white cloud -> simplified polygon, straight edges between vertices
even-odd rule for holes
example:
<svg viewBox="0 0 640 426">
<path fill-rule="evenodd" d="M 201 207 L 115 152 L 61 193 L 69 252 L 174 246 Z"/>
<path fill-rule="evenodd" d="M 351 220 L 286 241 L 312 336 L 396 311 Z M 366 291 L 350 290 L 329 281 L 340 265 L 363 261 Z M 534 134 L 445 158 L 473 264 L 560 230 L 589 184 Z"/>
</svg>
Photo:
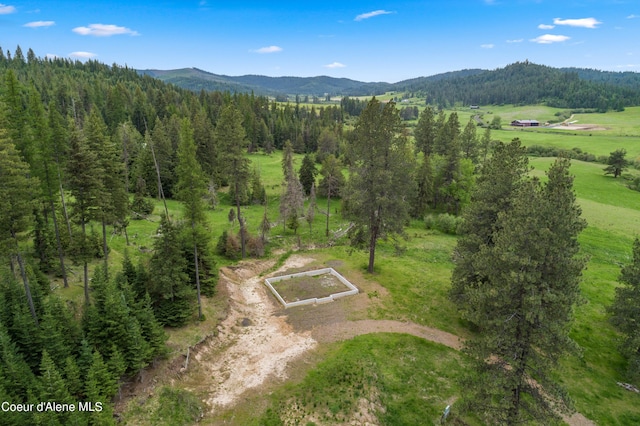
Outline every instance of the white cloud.
<svg viewBox="0 0 640 426">
<path fill-rule="evenodd" d="M 491 49 L 495 47 L 495 45 L 493 44 L 482 44 L 480 47 L 484 49 Z"/>
<path fill-rule="evenodd" d="M 598 21 L 594 18 L 570 19 L 566 19 L 554 18 L 554 24 L 559 25 L 563 25 L 577 27 L 589 28 L 593 29 L 594 28 L 598 28 L 596 27 L 603 22 Z"/>
<path fill-rule="evenodd" d="M 45 56 L 45 58 L 52 60 L 55 59 L 59 58 L 59 56 L 55 54 L 49 53 L 48 52 Z"/>
<path fill-rule="evenodd" d="M 393 14 L 394 12 L 383 10 L 376 10 L 370 12 L 364 13 L 356 16 L 354 20 L 359 21 L 371 18 L 376 16 L 389 14 Z"/>
<path fill-rule="evenodd" d="M 91 24 L 87 27 L 82 26 L 74 28 L 72 31 L 78 34 L 83 35 L 88 35 L 98 37 L 110 37 L 108 36 L 127 34 L 133 36 L 140 35 L 135 31 L 125 27 L 108 24 Z"/>
<path fill-rule="evenodd" d="M 532 42 L 533 42 L 540 44 L 549 44 L 566 41 L 570 39 L 570 37 L 562 35 L 556 35 L 547 34 L 540 36 L 530 40 Z"/>
<path fill-rule="evenodd" d="M 555 26 L 554 25 L 542 24 L 541 24 L 537 26 L 540 29 L 547 30 L 555 28 Z"/>
<path fill-rule="evenodd" d="M 49 27 L 55 25 L 55 21 L 35 21 L 22 25 L 25 27 L 32 28 Z"/>
<path fill-rule="evenodd" d="M 14 13 L 16 12 L 16 8 L 13 6 L 9 5 L 5 5 L 0 3 L 0 15 L 5 14 L 9 14 Z"/>
<path fill-rule="evenodd" d="M 507 43 L 520 43 L 524 41 L 524 39 L 514 39 L 510 40 L 506 40 Z"/>
<path fill-rule="evenodd" d="M 633 19 L 640 18 L 640 15 L 630 14 L 632 15 L 627 16 L 627 19 Z"/>
<path fill-rule="evenodd" d="M 69 56 L 73 58 L 84 59 L 89 59 L 93 58 L 97 56 L 97 54 L 91 52 L 77 51 L 69 54 Z"/>
<path fill-rule="evenodd" d="M 323 66 L 326 68 L 334 69 L 339 68 L 344 68 L 347 66 L 343 64 L 338 62 L 333 62 L 333 63 L 325 65 Z"/>
<path fill-rule="evenodd" d="M 273 45 L 271 46 L 263 47 L 255 50 L 251 50 L 250 52 L 264 54 L 281 52 L 283 50 L 282 48 L 278 46 Z"/>
</svg>

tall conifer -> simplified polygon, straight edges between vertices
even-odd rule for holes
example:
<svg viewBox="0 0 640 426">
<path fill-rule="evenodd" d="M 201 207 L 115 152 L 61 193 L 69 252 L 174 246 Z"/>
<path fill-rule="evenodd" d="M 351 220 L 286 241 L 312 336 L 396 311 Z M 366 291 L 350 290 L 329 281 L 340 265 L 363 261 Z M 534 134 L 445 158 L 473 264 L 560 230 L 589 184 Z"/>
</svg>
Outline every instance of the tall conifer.
<svg viewBox="0 0 640 426">
<path fill-rule="evenodd" d="M 353 138 L 348 155 L 351 163 L 349 180 L 345 189 L 345 196 L 348 217 L 352 219 L 355 225 L 355 231 L 352 235 L 352 243 L 367 246 L 369 251 L 368 273 L 373 273 L 374 267 L 376 245 L 379 239 L 391 234 L 402 233 L 408 214 L 408 205 L 406 201 L 412 190 L 412 181 L 406 177 L 411 174 L 414 166 L 413 156 L 409 148 L 400 116 L 393 101 L 383 105 L 374 97 L 359 117 L 352 134 Z"/>
</svg>

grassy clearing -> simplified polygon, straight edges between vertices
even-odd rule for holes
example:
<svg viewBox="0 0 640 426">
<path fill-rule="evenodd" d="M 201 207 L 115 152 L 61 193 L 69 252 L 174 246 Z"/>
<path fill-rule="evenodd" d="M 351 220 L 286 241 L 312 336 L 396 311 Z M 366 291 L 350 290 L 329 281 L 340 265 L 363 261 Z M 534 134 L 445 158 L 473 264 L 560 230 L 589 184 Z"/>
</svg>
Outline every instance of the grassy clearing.
<svg viewBox="0 0 640 426">
<path fill-rule="evenodd" d="M 299 383 L 284 386 L 272 395 L 270 406 L 259 420 L 254 420 L 254 424 L 280 424 L 284 419 L 292 424 L 343 424 L 347 419 L 358 418 L 364 421 L 368 420 L 383 425 L 403 425 L 434 424 L 438 422 L 444 407 L 452 402 L 460 392 L 455 380 L 462 370 L 460 354 L 446 347 L 407 335 L 382 334 L 360 336 L 346 342 L 337 344 L 326 354 L 324 359 Z"/>
</svg>

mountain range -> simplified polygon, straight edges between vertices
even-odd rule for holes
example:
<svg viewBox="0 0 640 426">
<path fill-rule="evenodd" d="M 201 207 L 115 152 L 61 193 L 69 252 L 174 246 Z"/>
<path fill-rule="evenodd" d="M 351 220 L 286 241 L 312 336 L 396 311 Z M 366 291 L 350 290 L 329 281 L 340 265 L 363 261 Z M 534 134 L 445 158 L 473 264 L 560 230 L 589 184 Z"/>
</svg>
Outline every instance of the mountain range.
<svg viewBox="0 0 640 426">
<path fill-rule="evenodd" d="M 137 72 L 192 91 L 227 91 L 272 96 L 298 95 L 323 97 L 327 95 L 336 96 L 370 96 L 392 91 L 403 92 L 426 98 L 428 102 L 445 106 L 459 104 L 528 104 L 544 102 L 551 106 L 576 108 L 617 109 L 640 104 L 640 73 L 630 72 L 615 72 L 576 68 L 555 68 L 524 61 L 493 70 L 469 69 L 404 80 L 396 83 L 378 82 L 364 82 L 350 79 L 325 76 L 309 77 L 271 77 L 256 75 L 230 76 L 215 74 L 195 68 L 188 68 L 172 70 L 141 70 Z"/>
</svg>

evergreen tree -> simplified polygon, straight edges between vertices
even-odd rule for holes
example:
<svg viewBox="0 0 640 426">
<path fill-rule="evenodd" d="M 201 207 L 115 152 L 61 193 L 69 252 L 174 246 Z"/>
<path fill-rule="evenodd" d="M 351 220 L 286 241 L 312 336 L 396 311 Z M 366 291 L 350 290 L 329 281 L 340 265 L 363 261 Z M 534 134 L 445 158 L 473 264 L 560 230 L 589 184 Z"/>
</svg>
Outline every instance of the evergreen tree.
<svg viewBox="0 0 640 426">
<path fill-rule="evenodd" d="M 193 139 L 193 132 L 189 122 L 186 118 L 183 122 L 181 132 L 181 139 L 178 154 L 179 161 L 177 171 L 178 176 L 177 193 L 179 199 L 184 202 L 185 210 L 185 217 L 190 229 L 190 240 L 193 252 L 193 260 L 195 268 L 196 292 L 197 297 L 199 318 L 202 319 L 202 312 L 200 278 L 198 248 L 197 242 L 199 229 L 206 225 L 203 200 L 206 195 L 206 181 L 201 168 L 196 158 L 196 148 Z"/>
<path fill-rule="evenodd" d="M 103 172 L 96 154 L 88 145 L 80 131 L 72 124 L 69 155 L 67 165 L 67 171 L 69 187 L 74 198 L 73 206 L 73 215 L 76 222 L 81 228 L 81 236 L 74 236 L 73 257 L 83 264 L 85 304 L 89 305 L 88 264 L 93 256 L 86 228 L 90 221 L 98 217 L 98 209 L 100 205 L 100 198 L 103 193 L 103 185 L 101 179 Z"/>
<path fill-rule="evenodd" d="M 13 271 L 13 259 L 17 259 L 20 275 L 24 285 L 28 305 L 34 321 L 38 323 L 24 258 L 21 252 L 19 241 L 23 233 L 29 229 L 34 205 L 34 190 L 39 184 L 37 179 L 30 177 L 29 166 L 23 161 L 12 143 L 7 140 L 0 128 L 0 200 L 3 200 L 0 204 L 0 253 L 10 259 Z"/>
<path fill-rule="evenodd" d="M 73 356 L 68 356 L 64 361 L 63 374 L 68 391 L 73 397 L 78 398 L 82 397 L 83 391 L 83 382 L 81 378 L 81 373 L 76 361 Z"/>
<path fill-rule="evenodd" d="M 261 237 L 263 245 L 265 244 L 266 240 L 266 235 L 270 232 L 271 226 L 271 224 L 268 218 L 267 209 L 267 204 L 265 201 L 265 206 L 262 221 L 261 219 L 260 227 Z"/>
<path fill-rule="evenodd" d="M 92 413 L 92 423 L 97 424 L 114 424 L 112 407 L 109 403 L 110 399 L 114 396 L 118 389 L 118 381 L 106 365 L 102 356 L 99 352 L 94 351 L 90 368 L 87 373 L 87 377 L 85 383 L 85 389 L 86 401 L 94 403 L 102 402 L 102 411 Z"/>
<path fill-rule="evenodd" d="M 400 234 L 408 217 L 408 206 L 406 200 L 412 191 L 412 181 L 406 177 L 413 171 L 413 156 L 409 150 L 401 119 L 393 101 L 383 105 L 374 97 L 368 104 L 356 123 L 350 147 L 349 158 L 352 163 L 349 180 L 345 189 L 345 197 L 347 204 L 347 215 L 355 223 L 355 232 L 352 236 L 352 244 L 367 244 L 369 251 L 368 273 L 373 273 L 377 240 L 391 234 Z"/>
<path fill-rule="evenodd" d="M 471 411 L 481 416 L 485 422 L 492 424 L 516 424 L 530 422 L 544 425 L 560 419 L 558 412 L 570 412 L 572 408 L 567 394 L 553 373 L 563 355 L 577 351 L 577 346 L 569 336 L 574 306 L 580 300 L 579 281 L 587 260 L 577 256 L 579 251 L 578 235 L 586 225 L 580 214 L 572 188 L 573 178 L 569 174 L 569 160 L 560 158 L 549 168 L 547 185 L 542 185 L 535 179 L 524 181 L 514 193 L 510 210 L 498 214 L 496 226 L 498 230 L 493 234 L 493 245 L 482 245 L 477 253 L 474 263 L 486 281 L 480 286 L 468 291 L 477 315 L 472 318 L 482 332 L 465 342 L 465 352 L 470 356 L 472 369 L 461 382 L 466 391 L 462 401 L 463 411 Z"/>
<path fill-rule="evenodd" d="M 610 319 L 612 323 L 622 334 L 622 340 L 620 346 L 621 351 L 627 360 L 626 376 L 630 382 L 637 382 L 640 378 L 640 328 L 638 325 L 640 322 L 640 312 L 638 308 L 640 305 L 640 239 L 636 238 L 633 245 L 632 262 L 622 268 L 620 275 L 619 280 L 623 285 L 617 288 L 614 301 L 608 309 L 611 315 Z"/>
<path fill-rule="evenodd" d="M 323 162 L 320 174 L 322 177 L 319 184 L 319 195 L 327 197 L 326 224 L 325 235 L 329 237 L 329 230 L 330 208 L 331 197 L 335 197 L 340 196 L 340 192 L 345 184 L 345 179 L 342 171 L 342 167 L 338 159 L 332 155 L 328 155 Z"/>
<path fill-rule="evenodd" d="M 50 128 L 48 125 L 43 105 L 39 95 L 34 86 L 32 85 L 29 96 L 32 127 L 32 131 L 34 151 L 34 157 L 39 167 L 34 167 L 42 185 L 42 197 L 53 220 L 57 252 L 60 269 L 64 287 L 68 288 L 68 283 L 66 269 L 64 261 L 64 250 L 62 244 L 56 209 L 56 198 L 53 194 L 57 193 L 60 183 L 56 178 L 60 175 L 57 171 L 57 165 L 54 161 L 56 145 L 51 141 Z M 45 259 L 41 255 L 41 263 Z M 47 218 L 49 217 L 45 210 Z"/>
<path fill-rule="evenodd" d="M 280 212 L 283 222 L 283 227 L 288 227 L 296 232 L 299 225 L 298 219 L 303 212 L 304 204 L 304 194 L 302 186 L 294 170 L 293 163 L 293 147 L 288 140 L 285 144 L 283 154 L 283 168 L 285 179 L 283 187 L 284 189 L 280 201 Z"/>
<path fill-rule="evenodd" d="M 19 401 L 26 401 L 29 391 L 35 387 L 36 379 L 31 369 L 18 350 L 15 343 L 12 340 L 4 324 L 0 322 L 0 377 L 2 380 L 0 383 L 4 388 L 5 392 L 10 396 L 10 400 Z"/>
<path fill-rule="evenodd" d="M 64 118 L 58 110 L 55 103 L 50 103 L 48 119 L 49 134 L 50 138 L 47 144 L 54 161 L 59 193 L 63 216 L 65 221 L 68 239 L 70 239 L 72 234 L 70 221 L 65 199 L 65 191 L 63 187 L 64 180 L 63 175 L 65 168 L 65 161 L 68 150 L 68 143 L 67 124 Z"/>
<path fill-rule="evenodd" d="M 85 125 L 84 132 L 87 143 L 90 148 L 98 157 L 98 164 L 102 173 L 99 177 L 102 183 L 102 190 L 98 199 L 99 209 L 98 215 L 102 224 L 103 252 L 105 265 L 108 265 L 108 258 L 107 233 L 106 228 L 107 224 L 112 224 L 125 229 L 128 223 L 129 201 L 127 192 L 125 188 L 125 169 L 120 157 L 120 152 L 117 148 L 108 134 L 108 128 L 95 108 L 91 112 Z"/>
<path fill-rule="evenodd" d="M 529 171 L 528 161 L 525 150 L 518 139 L 514 139 L 510 144 L 498 143 L 493 156 L 483 164 L 475 189 L 471 195 L 471 202 L 468 207 L 463 213 L 463 221 L 459 231 L 462 235 L 458 240 L 454 253 L 455 266 L 452 275 L 452 287 L 450 291 L 450 298 L 456 305 L 464 317 L 473 322 L 479 321 L 477 314 L 468 293 L 472 289 L 476 289 L 485 285 L 486 277 L 479 272 L 476 259 L 477 254 L 484 245 L 491 247 L 494 243 L 494 234 L 500 230 L 497 221 L 499 214 L 509 212 L 512 206 L 514 194 L 521 184 Z"/>
<path fill-rule="evenodd" d="M 316 201 L 315 184 L 313 184 L 310 192 L 308 208 L 305 217 L 306 220 L 309 225 L 311 235 L 312 231 L 312 227 L 315 215 Z"/>
<path fill-rule="evenodd" d="M 466 125 L 460 136 L 460 147 L 463 154 L 463 158 L 470 159 L 474 164 L 478 162 L 478 144 L 475 119 L 471 118 Z"/>
<path fill-rule="evenodd" d="M 250 175 L 250 160 L 245 157 L 248 143 L 242 123 L 242 115 L 234 105 L 230 104 L 223 109 L 215 130 L 214 137 L 220 148 L 221 162 L 226 177 L 233 192 L 236 209 L 236 216 L 240 225 L 242 259 L 246 256 L 245 226 L 245 222 L 244 218 L 241 214 L 240 207 L 241 202 L 244 198 L 248 198 L 248 187 Z"/>
<path fill-rule="evenodd" d="M 415 143 L 415 148 L 416 152 L 421 152 L 426 156 L 430 156 L 434 149 L 436 134 L 435 113 L 431 107 L 427 106 L 422 112 L 414 131 Z"/>
<path fill-rule="evenodd" d="M 483 133 L 483 135 L 480 142 L 480 147 L 483 160 L 482 159 L 483 163 L 487 161 L 487 157 L 492 147 L 491 131 L 490 127 L 486 127 Z"/>
<path fill-rule="evenodd" d="M 621 176 L 624 171 L 628 166 L 628 162 L 625 158 L 626 154 L 626 149 L 620 149 L 610 153 L 607 163 L 608 165 L 604 170 L 605 174 L 613 174 L 614 178 Z"/>
<path fill-rule="evenodd" d="M 53 360 L 46 350 L 42 354 L 42 360 L 40 366 L 40 375 L 38 379 L 37 393 L 39 401 L 54 401 L 61 404 L 73 404 L 76 402 L 69 392 L 68 387 L 63 377 L 60 373 Z M 35 414 L 35 419 L 37 424 L 58 424 L 63 425 L 72 424 L 72 417 L 78 413 L 49 411 Z"/>
<path fill-rule="evenodd" d="M 302 186 L 305 194 L 309 195 L 312 187 L 315 183 L 315 179 L 318 172 L 315 167 L 315 163 L 309 154 L 306 154 L 303 159 L 299 172 L 299 179 Z"/>
<path fill-rule="evenodd" d="M 266 190 L 262 182 L 261 178 L 260 171 L 256 166 L 252 171 L 251 180 L 251 203 L 256 204 L 266 204 Z"/>
<path fill-rule="evenodd" d="M 432 199 L 434 186 L 433 172 L 429 155 L 424 155 L 422 161 L 417 170 L 415 179 L 417 188 L 415 194 L 411 199 L 411 217 L 419 219 L 423 217 L 427 210 L 428 206 Z"/>
<path fill-rule="evenodd" d="M 192 312 L 191 304 L 193 300 L 194 293 L 189 284 L 189 278 L 187 274 L 188 265 L 186 260 L 182 254 L 179 239 L 179 229 L 163 217 L 159 230 L 160 237 L 155 241 L 153 253 L 149 268 L 149 294 L 151 298 L 155 316 L 162 325 L 180 326 L 186 323 Z"/>
</svg>

